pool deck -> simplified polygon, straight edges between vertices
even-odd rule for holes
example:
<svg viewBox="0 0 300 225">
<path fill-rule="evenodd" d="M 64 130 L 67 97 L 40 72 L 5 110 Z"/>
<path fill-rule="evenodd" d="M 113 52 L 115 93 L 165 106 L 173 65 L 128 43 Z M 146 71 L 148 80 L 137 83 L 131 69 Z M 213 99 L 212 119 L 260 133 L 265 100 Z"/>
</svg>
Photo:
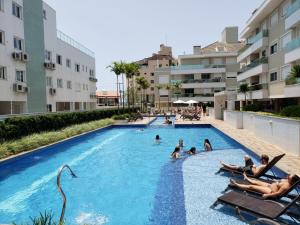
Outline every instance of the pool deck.
<svg viewBox="0 0 300 225">
<path fill-rule="evenodd" d="M 210 124 L 221 131 L 237 141 L 254 152 L 259 155 L 263 154 L 267 154 L 272 158 L 277 155 L 285 153 L 287 154 L 278 162 L 277 167 L 286 172 L 287 173 L 296 174 L 300 175 L 300 157 L 291 154 L 279 147 L 265 141 L 247 130 L 242 129 L 238 129 L 231 127 L 224 122 L 220 120 L 216 120 L 210 117 L 202 117 L 200 121 L 192 121 L 186 120 L 184 121 L 177 116 L 175 124 L 183 124 L 187 125 L 194 124 Z"/>
</svg>

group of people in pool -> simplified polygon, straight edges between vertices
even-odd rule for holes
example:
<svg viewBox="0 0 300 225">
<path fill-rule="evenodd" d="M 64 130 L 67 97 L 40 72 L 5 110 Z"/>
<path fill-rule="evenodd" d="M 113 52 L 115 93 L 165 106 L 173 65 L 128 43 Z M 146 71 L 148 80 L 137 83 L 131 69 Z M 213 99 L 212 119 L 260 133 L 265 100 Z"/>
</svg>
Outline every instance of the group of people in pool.
<svg viewBox="0 0 300 225">
<path fill-rule="evenodd" d="M 269 162 L 269 158 L 267 154 L 262 154 L 260 158 L 260 165 L 255 165 L 252 160 L 247 154 L 244 158 L 244 162 L 245 162 L 244 166 L 239 166 L 227 164 L 221 161 L 222 166 L 230 169 L 237 170 L 243 172 L 244 179 L 250 183 L 246 184 L 239 183 L 232 179 L 230 179 L 231 184 L 243 190 L 255 191 L 261 193 L 264 198 L 276 197 L 281 195 L 287 191 L 291 187 L 300 179 L 298 175 L 294 174 L 293 175 L 289 174 L 286 179 L 283 179 L 279 181 L 270 182 L 266 182 L 256 179 L 247 177 L 250 175 L 254 176 L 258 174 L 267 166 Z"/>
<path fill-rule="evenodd" d="M 177 146 L 175 148 L 171 155 L 171 158 L 175 159 L 179 159 L 180 157 L 180 153 L 182 150 L 184 154 L 193 155 L 197 154 L 197 152 L 196 147 L 191 147 L 190 150 L 186 151 L 183 151 L 184 146 L 184 144 L 183 139 L 180 139 Z M 205 151 L 213 151 L 212 146 L 209 140 L 205 138 L 203 146 Z M 160 143 L 161 141 L 161 139 L 159 135 L 156 135 L 155 140 L 156 143 Z"/>
</svg>

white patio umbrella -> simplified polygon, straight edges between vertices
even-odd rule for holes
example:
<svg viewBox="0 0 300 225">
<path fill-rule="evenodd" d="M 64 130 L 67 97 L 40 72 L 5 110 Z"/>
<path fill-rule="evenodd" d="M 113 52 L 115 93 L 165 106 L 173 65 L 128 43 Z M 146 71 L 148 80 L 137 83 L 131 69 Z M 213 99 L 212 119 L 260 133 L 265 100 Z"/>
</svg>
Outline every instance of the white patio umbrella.
<svg viewBox="0 0 300 225">
<path fill-rule="evenodd" d="M 187 103 L 181 100 L 177 100 L 177 101 L 172 102 L 175 104 L 183 104 Z"/>
<path fill-rule="evenodd" d="M 185 103 L 190 104 L 195 104 L 200 102 L 194 100 L 190 100 Z"/>
</svg>

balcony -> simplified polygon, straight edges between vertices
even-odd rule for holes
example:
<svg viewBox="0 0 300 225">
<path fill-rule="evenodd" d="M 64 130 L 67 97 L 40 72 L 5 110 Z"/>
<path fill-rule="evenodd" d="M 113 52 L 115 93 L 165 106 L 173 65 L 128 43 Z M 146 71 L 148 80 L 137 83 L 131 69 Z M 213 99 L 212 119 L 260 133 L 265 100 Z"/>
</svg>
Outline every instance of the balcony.
<svg viewBox="0 0 300 225">
<path fill-rule="evenodd" d="M 181 83 L 181 88 L 185 89 L 196 88 L 225 88 L 226 86 L 225 79 L 223 78 L 215 78 L 211 79 L 195 79 L 177 80 L 171 80 L 171 84 L 172 82 L 173 84 L 179 82 Z"/>
<path fill-rule="evenodd" d="M 97 82 L 97 78 L 93 77 L 89 77 L 89 80 L 92 82 Z"/>
<path fill-rule="evenodd" d="M 217 65 L 211 64 L 207 65 L 199 64 L 197 65 L 182 65 L 174 66 L 170 67 L 172 76 L 173 75 L 186 74 L 205 73 L 225 73 L 226 71 L 225 65 Z"/>
<path fill-rule="evenodd" d="M 240 71 L 238 76 L 237 77 L 237 82 L 242 81 L 250 77 L 264 73 L 268 72 L 268 58 L 266 57 L 262 57 L 264 58 L 257 59 L 253 61 L 249 64 L 243 67 L 242 68 Z"/>
<path fill-rule="evenodd" d="M 268 44 L 268 30 L 262 30 L 262 31 L 247 40 L 247 45 L 239 51 L 239 54 L 237 58 L 237 61 L 240 62 L 250 55 L 254 53 L 267 46 Z"/>
<path fill-rule="evenodd" d="M 284 95 L 286 98 L 299 97 L 300 97 L 300 81 L 299 77 L 298 80 L 296 77 L 295 82 L 294 82 L 290 84 L 286 84 L 285 88 L 284 89 Z"/>
<path fill-rule="evenodd" d="M 288 7 L 285 17 L 285 29 L 287 30 L 298 25 L 300 22 L 300 0 L 296 0 L 295 2 Z"/>
<path fill-rule="evenodd" d="M 214 101 L 214 93 L 200 94 L 194 94 L 190 93 L 192 94 L 176 94 L 172 95 L 172 102 L 177 100 L 179 99 L 184 101 L 193 100 L 201 102 L 210 102 Z"/>
<path fill-rule="evenodd" d="M 269 95 L 268 90 L 268 84 L 259 84 L 255 85 L 249 86 L 250 91 L 246 94 L 247 96 L 247 100 L 251 100 L 264 99 L 268 98 Z M 238 101 L 242 101 L 245 100 L 245 94 L 243 93 L 238 93 L 237 98 Z"/>
<path fill-rule="evenodd" d="M 287 44 L 285 47 L 285 62 L 286 64 L 300 59 L 300 37 L 298 37 L 288 43 Z"/>
</svg>

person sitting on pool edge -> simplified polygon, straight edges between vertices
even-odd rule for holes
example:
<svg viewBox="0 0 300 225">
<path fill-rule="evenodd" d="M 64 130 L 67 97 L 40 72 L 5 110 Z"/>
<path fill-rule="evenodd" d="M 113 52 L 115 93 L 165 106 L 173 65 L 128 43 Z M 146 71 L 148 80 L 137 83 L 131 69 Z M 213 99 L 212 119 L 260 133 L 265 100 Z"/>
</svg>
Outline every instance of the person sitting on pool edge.
<svg viewBox="0 0 300 225">
<path fill-rule="evenodd" d="M 207 139 L 205 139 L 204 144 L 204 150 L 207 151 L 212 151 L 212 149 L 213 151 L 212 146 L 209 140 Z"/>
<path fill-rule="evenodd" d="M 265 168 L 269 161 L 269 159 L 268 155 L 264 154 L 262 154 L 260 159 L 261 163 L 261 165 L 259 166 L 254 165 L 254 164 L 251 158 L 247 155 L 244 157 L 245 165 L 246 166 L 239 166 L 227 164 L 221 161 L 221 165 L 227 168 L 240 171 L 241 172 L 245 172 L 250 175 L 254 175 L 254 176 L 258 174 L 261 170 Z"/>
<path fill-rule="evenodd" d="M 178 146 L 176 146 L 174 151 L 172 152 L 171 157 L 171 158 L 175 159 L 179 159 L 180 157 L 180 147 Z"/>
<path fill-rule="evenodd" d="M 186 153 L 190 155 L 195 155 L 196 153 L 196 148 L 194 147 L 193 146 L 190 150 L 185 152 Z"/>
<path fill-rule="evenodd" d="M 243 190 L 255 191 L 261 193 L 263 198 L 267 198 L 272 197 L 272 198 L 280 196 L 290 189 L 290 187 L 294 185 L 295 183 L 299 181 L 299 176 L 295 175 L 289 175 L 288 174 L 287 179 L 283 179 L 280 181 L 275 181 L 271 183 L 264 182 L 259 180 L 255 179 L 248 178 L 245 172 L 244 173 L 244 179 L 248 181 L 251 184 L 245 185 L 247 184 L 240 184 L 238 183 L 232 179 L 230 179 L 231 184 Z"/>
</svg>

